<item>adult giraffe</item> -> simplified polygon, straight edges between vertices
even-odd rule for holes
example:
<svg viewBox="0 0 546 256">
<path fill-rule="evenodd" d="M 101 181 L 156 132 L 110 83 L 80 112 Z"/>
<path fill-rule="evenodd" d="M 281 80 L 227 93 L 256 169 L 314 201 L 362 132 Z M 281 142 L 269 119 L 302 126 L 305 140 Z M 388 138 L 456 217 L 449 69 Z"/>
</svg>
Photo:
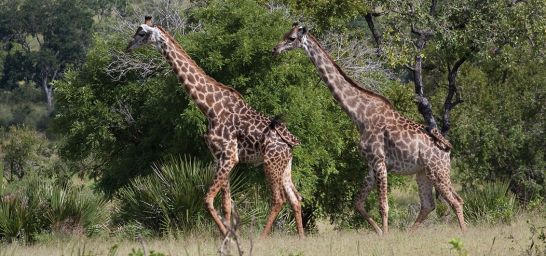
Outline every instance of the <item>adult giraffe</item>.
<svg viewBox="0 0 546 256">
<path fill-rule="evenodd" d="M 223 235 L 227 235 L 227 229 L 214 207 L 213 202 L 216 195 L 222 190 L 222 198 L 225 222 L 228 226 L 231 215 L 231 200 L 229 182 L 229 173 L 238 162 L 244 163 L 264 164 L 267 181 L 271 189 L 272 206 L 262 236 L 266 236 L 270 231 L 273 223 L 281 209 L 284 202 L 288 199 L 294 211 L 299 237 L 304 237 L 301 213 L 301 197 L 293 184 L 291 174 L 292 148 L 300 143 L 298 139 L 290 133 L 284 124 L 274 119 L 269 118 L 255 110 L 245 102 L 240 94 L 234 89 L 218 82 L 203 71 L 190 57 L 173 37 L 160 26 L 152 25 L 151 16 L 146 16 L 144 24 L 140 25 L 127 48 L 128 52 L 146 44 L 152 44 L 161 52 L 173 69 L 178 78 L 201 112 L 206 116 L 208 123 L 208 130 L 205 136 L 205 140 L 216 161 L 217 167 L 214 180 L 205 197 L 205 205 Z"/>
<path fill-rule="evenodd" d="M 379 235 L 388 233 L 387 169 L 393 173 L 405 175 L 415 174 L 419 190 L 421 209 L 411 229 L 417 229 L 435 206 L 432 190 L 433 185 L 450 205 L 456 213 L 460 227 L 464 232 L 465 226 L 463 211 L 463 201 L 456 193 L 451 183 L 450 176 L 450 154 L 451 144 L 434 128 L 429 134 L 423 125 L 414 122 L 404 117 L 394 109 L 390 102 L 383 96 L 363 88 L 344 73 L 306 28 L 294 23 L 292 29 L 286 33 L 282 40 L 273 50 L 274 55 L 296 48 L 303 48 L 317 69 L 322 79 L 326 84 L 337 102 L 357 126 L 360 134 L 359 152 L 367 160 L 369 167 L 369 172 L 360 191 L 357 195 L 355 201 L 355 207 L 375 230 Z M 379 197 L 379 207 L 383 224 L 383 230 L 376 224 L 366 211 L 364 207 L 365 201 L 371 190 L 378 183 Z"/>
</svg>

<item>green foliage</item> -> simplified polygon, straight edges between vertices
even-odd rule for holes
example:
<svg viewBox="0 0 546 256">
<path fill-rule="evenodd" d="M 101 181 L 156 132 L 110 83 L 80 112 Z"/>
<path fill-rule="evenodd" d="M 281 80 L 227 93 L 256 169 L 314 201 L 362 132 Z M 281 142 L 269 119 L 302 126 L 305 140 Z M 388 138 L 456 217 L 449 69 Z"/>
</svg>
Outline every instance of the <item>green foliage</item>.
<svg viewBox="0 0 546 256">
<path fill-rule="evenodd" d="M 544 71 L 546 66 L 531 64 L 538 62 L 538 56 L 528 50 L 520 49 L 507 49 L 503 54 L 505 59 L 512 59 L 506 63 L 498 62 L 487 62 L 482 64 L 482 71 L 474 66 L 468 66 L 462 73 L 461 82 L 467 101 L 453 114 L 454 125 L 451 131 L 451 141 L 456 145 L 454 166 L 461 181 L 468 186 L 475 186 L 485 181 L 491 181 L 500 180 L 511 181 L 511 189 L 519 199 L 525 202 L 537 197 L 544 197 L 544 180 L 546 162 L 544 156 L 546 145 L 543 132 L 546 128 L 545 110 L 544 99 L 546 95 L 545 85 L 546 79 Z M 528 68 L 519 68 L 524 65 Z"/>
<path fill-rule="evenodd" d="M 464 210 L 465 218 L 468 222 L 475 223 L 496 223 L 500 222 L 509 223 L 513 220 L 517 210 L 514 196 L 509 191 L 509 186 L 505 183 L 497 182 L 483 185 L 483 187 L 475 187 L 465 190 L 461 195 L 464 200 Z"/>
<path fill-rule="evenodd" d="M 10 184 L 3 189 L 0 204 L 0 240 L 8 241 L 19 240 L 25 242 L 34 241 L 37 235 L 44 232 L 56 232 L 64 234 L 84 234 L 91 235 L 102 229 L 108 220 L 108 212 L 106 208 L 106 202 L 102 195 L 94 193 L 89 189 L 84 187 L 79 187 L 69 184 L 65 186 L 59 185 L 52 180 L 35 175 L 29 175 L 20 181 Z"/>
<path fill-rule="evenodd" d="M 59 151 L 65 158 L 76 161 L 84 161 L 90 158 L 92 165 L 82 172 L 100 179 L 101 187 L 106 191 L 111 192 L 128 182 L 129 178 L 139 174 L 149 173 L 151 164 L 169 153 L 192 153 L 206 158 L 208 154 L 202 138 L 195 130 L 195 119 L 190 110 L 185 111 L 189 101 L 177 81 L 172 74 L 150 78 L 142 84 L 137 81 L 114 81 L 106 72 L 106 67 L 112 61 L 110 51 L 112 47 L 125 48 L 124 42 L 118 38 L 106 42 L 97 37 L 95 46 L 90 51 L 87 62 L 79 72 L 73 71 L 68 72 L 64 80 L 57 83 L 57 113 L 53 127 L 65 136 L 65 142 Z M 202 125 L 202 116 L 198 125 Z"/>
</svg>

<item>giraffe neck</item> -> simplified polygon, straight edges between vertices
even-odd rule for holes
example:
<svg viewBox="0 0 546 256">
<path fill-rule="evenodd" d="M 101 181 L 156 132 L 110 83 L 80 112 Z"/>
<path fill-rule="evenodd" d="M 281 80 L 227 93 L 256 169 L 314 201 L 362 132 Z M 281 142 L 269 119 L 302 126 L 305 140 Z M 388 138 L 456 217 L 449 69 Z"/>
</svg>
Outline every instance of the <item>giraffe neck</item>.
<svg viewBox="0 0 546 256">
<path fill-rule="evenodd" d="M 218 82 L 203 71 L 184 50 L 176 40 L 166 31 L 159 27 L 161 34 L 160 38 L 156 43 L 156 48 L 158 48 L 171 66 L 179 80 L 184 86 L 184 88 L 198 107 L 209 119 L 218 116 L 219 112 L 225 109 L 221 101 L 227 97 L 230 97 L 230 102 L 244 102 L 240 94 L 233 89 Z"/>
<path fill-rule="evenodd" d="M 390 102 L 382 96 L 374 92 L 368 90 L 361 87 L 344 73 L 341 69 L 332 59 L 329 55 L 320 45 L 314 37 L 308 34 L 302 38 L 303 48 L 310 58 L 316 67 L 323 81 L 324 81 L 338 103 L 342 108 L 355 122 L 364 118 L 366 118 L 365 114 L 371 112 L 366 109 L 373 109 L 384 104 L 391 106 Z"/>
</svg>

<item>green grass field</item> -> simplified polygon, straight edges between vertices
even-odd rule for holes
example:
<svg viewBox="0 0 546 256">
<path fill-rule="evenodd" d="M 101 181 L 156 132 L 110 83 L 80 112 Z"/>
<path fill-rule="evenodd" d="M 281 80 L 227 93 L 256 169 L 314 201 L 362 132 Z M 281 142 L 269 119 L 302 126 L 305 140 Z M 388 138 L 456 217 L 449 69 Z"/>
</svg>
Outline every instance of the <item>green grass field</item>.
<svg viewBox="0 0 546 256">
<path fill-rule="evenodd" d="M 387 236 L 380 237 L 368 230 L 340 231 L 324 228 L 316 234 L 312 234 L 303 240 L 299 240 L 295 235 L 276 233 L 264 240 L 258 240 L 255 235 L 253 241 L 252 255 L 462 255 L 466 252 L 470 255 L 545 255 L 546 245 L 537 233 L 532 239 L 531 226 L 544 228 L 546 224 L 546 216 L 534 215 L 532 216 L 519 216 L 516 221 L 509 225 L 483 226 L 470 226 L 467 232 L 463 234 L 454 224 L 430 224 L 417 231 L 412 233 L 394 228 Z M 5 245 L 0 249 L 0 256 L 11 255 L 128 255 L 134 250 L 142 249 L 140 242 L 111 238 L 78 238 L 63 239 L 57 238 L 30 246 L 24 246 L 15 244 Z M 167 239 L 145 241 L 146 247 L 150 250 L 168 255 L 217 255 L 221 242 L 220 237 L 186 236 L 178 239 Z M 245 256 L 250 254 L 250 241 L 247 237 L 243 237 L 242 245 Z M 459 246 L 461 250 L 456 250 L 450 241 L 460 240 Z M 237 255 L 236 246 L 232 244 L 231 249 L 232 255 Z"/>
</svg>

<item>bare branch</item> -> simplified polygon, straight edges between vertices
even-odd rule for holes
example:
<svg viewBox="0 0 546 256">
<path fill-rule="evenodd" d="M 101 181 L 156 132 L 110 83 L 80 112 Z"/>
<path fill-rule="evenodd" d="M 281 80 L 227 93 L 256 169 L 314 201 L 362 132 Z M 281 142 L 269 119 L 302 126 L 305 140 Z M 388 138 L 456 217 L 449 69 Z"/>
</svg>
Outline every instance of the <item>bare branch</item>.
<svg viewBox="0 0 546 256">
<path fill-rule="evenodd" d="M 441 131 L 443 135 L 447 134 L 450 128 L 450 111 L 457 105 L 463 102 L 460 97 L 457 86 L 456 79 L 460 67 L 467 59 L 467 55 L 463 56 L 454 63 L 452 69 L 448 63 L 448 94 L 446 97 L 444 105 L 443 122 Z"/>
<path fill-rule="evenodd" d="M 125 123 L 129 125 L 133 125 L 135 122 L 135 120 L 131 112 L 130 105 L 120 99 L 119 99 L 116 101 L 117 105 L 118 106 L 112 107 L 112 111 L 120 114 L 124 119 Z"/>
<path fill-rule="evenodd" d="M 382 37 L 375 26 L 373 19 L 373 13 L 367 13 L 365 17 L 366 21 L 374 39 L 377 47 L 380 48 L 381 48 L 382 44 Z"/>
<path fill-rule="evenodd" d="M 240 219 L 238 211 L 237 211 L 234 203 L 232 203 L 232 214 L 231 221 L 232 225 L 228 225 L 227 220 L 223 220 L 224 224 L 224 225 L 227 229 L 227 233 L 225 235 L 224 239 L 220 248 L 219 247 L 219 252 L 220 256 L 228 255 L 229 250 L 228 246 L 229 242 L 233 239 L 237 246 L 239 256 L 242 256 L 244 253 L 241 248 L 240 244 L 240 240 L 239 236 L 238 231 L 240 227 Z M 252 242 L 251 245 L 252 247 Z"/>
<path fill-rule="evenodd" d="M 350 76 L 356 80 L 362 85 L 366 85 L 368 89 L 378 90 L 380 83 L 376 78 L 378 74 L 388 79 L 395 79 L 396 77 L 391 69 L 385 68 L 386 67 L 385 63 L 377 58 L 377 49 L 366 47 L 365 43 L 357 39 L 351 39 L 342 34 L 332 32 L 328 32 L 321 40 L 325 49 L 329 52 L 336 63 Z"/>
<path fill-rule="evenodd" d="M 429 14 L 432 16 L 436 16 L 437 12 L 437 0 L 432 0 L 431 2 L 431 6 L 429 10 Z"/>
<path fill-rule="evenodd" d="M 106 69 L 106 73 L 115 81 L 123 80 L 129 73 L 133 73 L 143 79 L 147 78 L 157 73 L 170 70 L 169 66 L 159 54 L 153 55 L 147 55 L 136 52 L 129 54 L 118 50 L 114 50 L 109 52 L 113 59 Z M 202 27 L 201 23 L 190 23 L 186 17 L 181 14 L 184 10 L 192 7 L 188 0 L 174 0 L 172 1 L 159 1 L 154 6 L 155 23 L 167 28 L 174 34 L 176 33 L 182 35 L 200 30 Z M 137 9 L 131 14 L 131 18 L 127 18 L 117 10 L 113 10 L 113 15 L 116 21 L 113 26 L 109 27 L 116 34 L 127 35 L 127 39 L 132 35 L 141 22 L 143 17 L 152 13 L 141 9 Z"/>
<path fill-rule="evenodd" d="M 148 256 L 148 250 L 145 242 L 140 233 L 137 236 L 137 238 L 139 241 L 143 249 L 143 254 L 144 256 Z"/>
<path fill-rule="evenodd" d="M 142 79 L 147 78 L 157 73 L 157 72 L 170 70 L 168 64 L 164 60 L 162 56 L 158 55 L 151 56 L 135 52 L 128 54 L 122 51 L 115 50 L 110 52 L 113 61 L 106 67 L 106 73 L 115 81 L 121 81 L 126 77 L 128 73 L 132 72 L 137 75 Z"/>
</svg>

